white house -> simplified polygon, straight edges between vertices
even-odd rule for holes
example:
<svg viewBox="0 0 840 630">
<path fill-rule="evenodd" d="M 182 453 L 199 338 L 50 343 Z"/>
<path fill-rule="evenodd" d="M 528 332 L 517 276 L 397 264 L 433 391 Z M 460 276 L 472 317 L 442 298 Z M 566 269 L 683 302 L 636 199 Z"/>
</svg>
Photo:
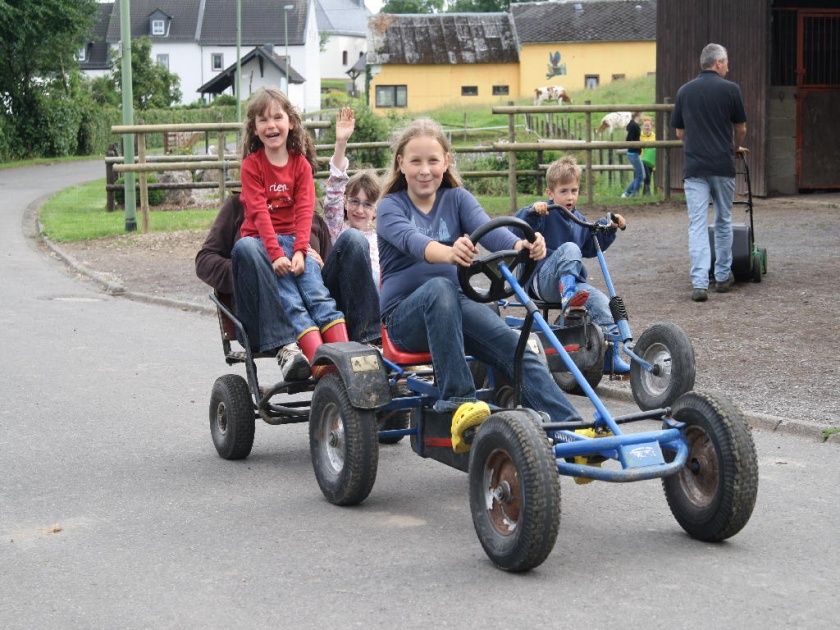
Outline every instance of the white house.
<svg viewBox="0 0 840 630">
<path fill-rule="evenodd" d="M 200 99 L 200 88 L 205 89 L 205 93 L 219 93 L 206 88 L 217 84 L 212 81 L 236 65 L 236 2 L 232 0 L 131 0 L 131 38 L 146 36 L 151 40 L 151 53 L 154 59 L 179 76 L 183 103 Z M 242 73 L 241 92 L 243 98 L 262 85 L 273 85 L 283 89 L 287 87 L 285 57 L 280 64 L 269 62 L 265 55 L 254 50 L 267 51 L 266 44 L 272 48 L 271 60 L 281 51 L 284 58 L 287 49 L 289 60 L 289 95 L 294 104 L 305 111 L 320 109 L 319 35 L 313 0 L 241 0 L 241 53 L 243 58 L 251 53 L 256 66 Z M 120 43 L 120 3 L 113 3 L 106 38 L 108 44 L 115 47 Z"/>
<path fill-rule="evenodd" d="M 318 26 L 323 42 L 320 54 L 321 79 L 349 81 L 348 72 L 367 51 L 367 37 L 368 19 L 371 13 L 362 0 L 314 0 Z M 364 88 L 364 77 L 359 77 L 356 81 L 357 92 Z"/>
</svg>

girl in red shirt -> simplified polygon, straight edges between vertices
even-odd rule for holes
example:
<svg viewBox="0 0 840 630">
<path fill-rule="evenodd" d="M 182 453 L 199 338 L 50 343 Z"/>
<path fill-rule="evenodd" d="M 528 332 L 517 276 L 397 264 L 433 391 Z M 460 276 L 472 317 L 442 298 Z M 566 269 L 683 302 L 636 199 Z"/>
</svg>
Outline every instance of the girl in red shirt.
<svg viewBox="0 0 840 630">
<path fill-rule="evenodd" d="M 277 278 L 277 285 L 285 315 L 294 331 L 297 343 L 310 363 L 318 346 L 324 343 L 348 340 L 344 318 L 323 283 L 318 263 L 307 254 L 315 197 L 313 173 L 316 167 L 316 156 L 313 142 L 303 127 L 300 117 L 284 94 L 276 89 L 262 88 L 250 100 L 244 125 L 241 176 L 244 218 L 241 230 L 242 238 L 260 239 Z M 316 366 L 311 372 L 316 379 L 323 374 L 325 366 Z M 277 313 L 265 313 L 264 317 L 276 317 Z"/>
</svg>

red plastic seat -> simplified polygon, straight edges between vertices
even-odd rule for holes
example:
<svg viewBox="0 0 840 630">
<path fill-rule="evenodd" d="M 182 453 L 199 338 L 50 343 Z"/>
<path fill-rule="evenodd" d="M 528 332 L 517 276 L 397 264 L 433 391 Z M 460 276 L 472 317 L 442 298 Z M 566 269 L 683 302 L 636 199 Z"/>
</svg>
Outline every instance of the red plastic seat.
<svg viewBox="0 0 840 630">
<path fill-rule="evenodd" d="M 397 347 L 393 345 L 388 336 L 385 326 L 381 326 L 381 333 L 383 356 L 390 361 L 399 365 L 413 365 L 432 364 L 431 354 L 428 352 L 417 352 L 419 353 L 401 351 Z"/>
</svg>

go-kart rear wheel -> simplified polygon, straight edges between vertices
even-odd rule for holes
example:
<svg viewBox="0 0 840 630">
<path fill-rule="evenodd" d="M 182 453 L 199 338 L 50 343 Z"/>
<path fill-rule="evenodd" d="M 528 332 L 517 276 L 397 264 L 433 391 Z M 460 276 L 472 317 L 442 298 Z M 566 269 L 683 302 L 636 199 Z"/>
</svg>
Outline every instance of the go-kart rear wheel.
<svg viewBox="0 0 840 630">
<path fill-rule="evenodd" d="M 585 393 L 571 372 L 565 372 L 557 371 L 552 373 L 552 376 L 559 387 L 565 392 L 570 394 L 581 395 Z M 603 358 L 600 365 L 597 365 L 581 370 L 584 377 L 587 382 L 593 389 L 597 387 L 602 379 L 603 373 Z"/>
<path fill-rule="evenodd" d="M 635 353 L 647 362 L 656 366 L 657 373 L 645 371 L 636 361 L 632 361 L 630 376 L 632 394 L 636 402 L 643 411 L 669 406 L 680 396 L 693 388 L 695 380 L 695 361 L 693 347 L 689 338 L 683 330 L 672 323 L 663 322 L 654 324 L 641 335 L 634 348 Z"/>
<path fill-rule="evenodd" d="M 210 429 L 213 443 L 219 455 L 224 459 L 233 460 L 246 458 L 252 449 L 255 430 L 255 413 L 247 382 L 240 375 L 226 374 L 216 380 L 212 389 L 209 410 Z"/>
<path fill-rule="evenodd" d="M 317 481 L 326 499 L 335 505 L 354 505 L 362 502 L 369 494 L 375 482 L 378 464 L 377 423 L 373 411 L 355 408 L 351 404 L 344 384 L 339 374 L 331 372 L 319 380 L 312 395 L 309 429 L 311 458 Z"/>
<path fill-rule="evenodd" d="M 480 542 L 489 558 L 502 569 L 517 572 L 527 571 L 541 564 L 553 549 L 559 528 L 560 512 L 560 483 L 552 451 L 544 433 L 530 413 L 524 410 L 506 410 L 491 415 L 481 426 L 471 448 L 469 466 L 470 504 L 474 526 Z"/>
<path fill-rule="evenodd" d="M 702 541 L 721 541 L 738 533 L 748 522 L 755 504 L 758 482 L 758 468 L 754 444 L 744 416 L 729 400 L 689 391 L 674 403 L 673 418 L 687 425 L 683 433 L 689 450 L 686 466 L 675 474 L 663 479 L 663 486 L 669 507 L 678 522 L 689 535 Z"/>
</svg>

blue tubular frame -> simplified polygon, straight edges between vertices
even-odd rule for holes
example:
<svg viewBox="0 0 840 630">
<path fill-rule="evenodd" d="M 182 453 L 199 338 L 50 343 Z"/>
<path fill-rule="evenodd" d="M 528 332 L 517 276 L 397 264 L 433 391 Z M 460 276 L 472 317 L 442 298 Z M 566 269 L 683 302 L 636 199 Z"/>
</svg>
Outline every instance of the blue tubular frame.
<svg viewBox="0 0 840 630">
<path fill-rule="evenodd" d="M 670 418 L 670 409 L 656 410 L 663 421 L 663 430 L 623 435 L 618 424 L 596 394 L 535 305 L 505 263 L 500 263 L 498 268 L 522 305 L 526 308 L 528 315 L 521 334 L 526 337 L 530 331 L 530 321 L 534 322 L 545 335 L 596 409 L 593 425 L 595 429 L 607 429 L 614 435 L 601 437 L 589 437 L 561 428 L 545 427 L 547 433 L 555 442 L 553 447 L 558 473 L 605 481 L 622 482 L 664 477 L 673 474 L 685 465 L 688 452 L 687 446 L 681 432 L 683 425 Z M 622 465 L 620 470 L 602 468 L 598 466 L 571 462 L 564 460 L 581 456 L 596 456 L 616 460 Z M 602 253 L 598 247 L 598 254 L 609 290 L 614 296 L 614 289 L 608 275 Z M 673 459 L 667 463 L 662 454 L 663 449 L 674 453 Z M 636 419 L 643 419 L 651 414 L 640 414 Z M 622 320 L 628 332 L 627 320 Z M 557 423 L 562 427 L 568 423 Z"/>
</svg>

